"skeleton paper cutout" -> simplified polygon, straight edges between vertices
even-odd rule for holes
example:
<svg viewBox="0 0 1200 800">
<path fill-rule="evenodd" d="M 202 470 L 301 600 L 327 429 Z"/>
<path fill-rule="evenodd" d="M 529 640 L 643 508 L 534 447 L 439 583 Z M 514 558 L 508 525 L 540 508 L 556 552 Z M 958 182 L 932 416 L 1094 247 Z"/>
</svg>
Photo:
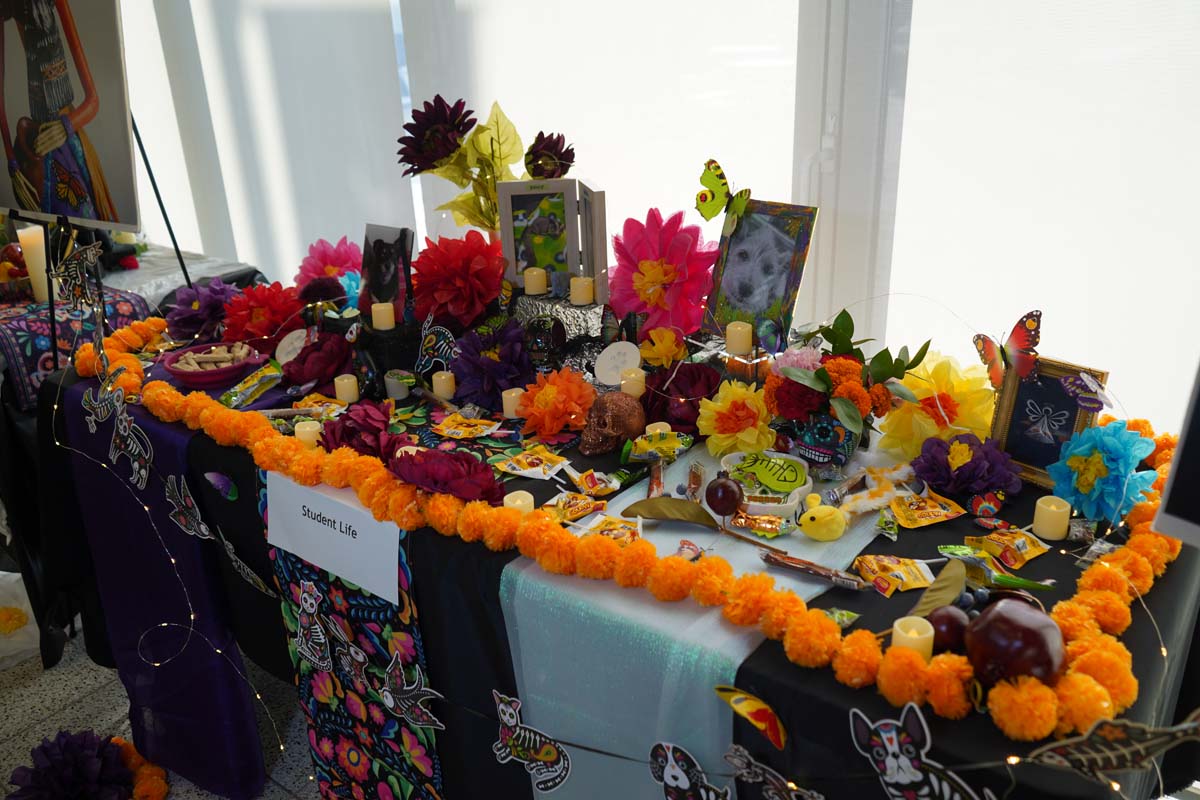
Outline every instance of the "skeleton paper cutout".
<svg viewBox="0 0 1200 800">
<path fill-rule="evenodd" d="M 416 726 L 444 730 L 444 725 L 423 705 L 428 699 L 443 699 L 441 694 L 427 687 L 420 665 L 416 662 L 412 666 L 414 677 L 412 683 L 407 682 L 399 653 L 395 653 L 387 668 L 384 686 L 379 693 L 384 704 L 390 713 Z"/>
<path fill-rule="evenodd" d="M 903 707 L 899 720 L 883 719 L 873 723 L 857 708 L 850 710 L 850 726 L 854 745 L 870 762 L 876 771 L 890 800 L 911 800 L 915 798 L 938 798 L 942 800 L 980 800 L 980 796 L 958 776 L 926 757 L 932 745 L 927 725 L 919 708 L 912 702 Z M 985 788 L 982 800 L 994 800 L 994 795 Z"/>
<path fill-rule="evenodd" d="M 331 622 L 330 630 L 337 642 L 335 646 L 335 655 L 343 671 L 350 675 L 353 682 L 365 687 L 369 681 L 365 671 L 368 661 L 366 653 L 348 638 L 340 626 Z"/>
<path fill-rule="evenodd" d="M 330 643 L 322 624 L 318 610 L 323 596 L 311 581 L 301 581 L 300 611 L 298 615 L 295 643 L 297 653 L 319 671 L 329 671 L 332 667 L 332 660 L 330 652 Z"/>
<path fill-rule="evenodd" d="M 57 279 L 60 291 L 65 294 L 65 300 L 74 312 L 96 305 L 99 301 L 90 283 L 88 271 L 98 263 L 102 249 L 100 241 L 87 246 L 76 248 L 73 252 L 60 262 L 52 272 L 53 277 Z"/>
<path fill-rule="evenodd" d="M 663 796 L 668 800 L 730 800 L 731 794 L 730 787 L 718 788 L 708 783 L 705 773 L 691 754 L 679 746 L 664 742 L 657 742 L 650 750 L 650 769 L 653 779 L 663 787 Z"/>
<path fill-rule="evenodd" d="M 90 433 L 96 433 L 97 423 L 105 421 L 115 412 L 124 407 L 124 390 L 112 386 L 126 368 L 119 367 L 108 374 L 99 387 L 89 388 L 85 391 L 81 403 L 86 413 L 85 422 Z"/>
<path fill-rule="evenodd" d="M 222 532 L 218 526 L 217 534 L 236 573 L 245 581 L 261 593 L 273 599 L 277 599 L 278 595 L 244 562 L 238 556 L 232 544 L 223 536 Z"/>
<path fill-rule="evenodd" d="M 771 768 L 755 760 L 742 746 L 734 744 L 723 758 L 734 768 L 737 779 L 747 783 L 762 783 L 761 793 L 763 800 L 826 800 L 822 794 L 796 786 Z"/>
<path fill-rule="evenodd" d="M 131 467 L 130 482 L 140 490 L 144 489 L 148 480 L 150 467 L 153 461 L 153 451 L 148 438 L 144 432 L 132 419 L 123 403 L 115 410 L 115 422 L 113 436 L 110 444 L 109 459 L 115 466 L 120 457 L 128 457 Z"/>
<path fill-rule="evenodd" d="M 176 476 L 170 475 L 167 480 L 166 497 L 172 508 L 170 516 L 173 522 L 187 534 L 203 539 L 210 539 L 214 538 L 207 525 L 203 522 L 196 504 L 188 488 L 184 476 L 179 476 L 176 484 Z"/>
<path fill-rule="evenodd" d="M 502 764 L 514 760 L 524 764 L 526 771 L 533 777 L 535 787 L 541 792 L 552 792 L 566 781 L 570 774 L 571 762 L 568 752 L 555 740 L 541 731 L 523 724 L 520 718 L 521 701 L 492 690 L 500 723 L 498 741 L 493 744 L 493 751 L 498 762 Z"/>
<path fill-rule="evenodd" d="M 429 370 L 433 370 L 438 363 L 442 364 L 441 369 L 448 370 L 452 362 L 458 355 L 458 351 L 453 334 L 444 327 L 433 324 L 433 315 L 429 314 L 422 326 L 421 333 L 421 343 L 419 355 L 414 371 L 418 374 L 422 374 Z"/>
</svg>

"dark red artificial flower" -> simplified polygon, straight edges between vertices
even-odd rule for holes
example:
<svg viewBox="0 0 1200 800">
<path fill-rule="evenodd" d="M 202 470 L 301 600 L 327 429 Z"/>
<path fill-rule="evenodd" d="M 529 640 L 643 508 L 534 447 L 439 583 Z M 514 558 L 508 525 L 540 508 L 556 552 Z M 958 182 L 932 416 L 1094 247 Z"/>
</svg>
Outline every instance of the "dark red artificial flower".
<svg viewBox="0 0 1200 800">
<path fill-rule="evenodd" d="M 418 317 L 425 320 L 431 312 L 435 317 L 448 316 L 467 328 L 482 314 L 488 304 L 499 295 L 506 264 L 499 241 L 489 243 L 485 237 L 477 231 L 471 230 L 463 239 L 441 238 L 435 243 L 427 238 L 425 248 L 414 263 L 414 299 Z"/>
<path fill-rule="evenodd" d="M 790 379 L 784 379 L 775 391 L 775 400 L 779 416 L 795 421 L 806 422 L 812 414 L 822 409 L 828 399 L 825 394 Z"/>
<path fill-rule="evenodd" d="M 465 501 L 484 500 L 493 505 L 502 504 L 504 492 L 491 467 L 468 453 L 427 449 L 395 455 L 387 461 L 387 465 L 390 472 L 403 482 L 414 485 L 429 492 L 450 494 Z"/>
<path fill-rule="evenodd" d="M 352 355 L 351 346 L 343 335 L 323 332 L 319 334 L 317 340 L 304 346 L 296 357 L 283 366 L 283 378 L 288 384 L 298 386 L 315 381 L 319 388 L 330 382 L 338 375 L 346 372 Z"/>
<path fill-rule="evenodd" d="M 400 163 L 407 165 L 404 176 L 420 173 L 437 167 L 456 152 L 476 122 L 472 110 L 465 108 L 465 101 L 460 99 L 451 106 L 440 95 L 436 95 L 433 101 L 425 101 L 422 109 L 413 109 L 413 121 L 402 126 L 408 134 L 398 140 L 401 148 L 398 152 Z"/>
<path fill-rule="evenodd" d="M 241 341 L 246 342 L 261 352 L 271 354 L 285 334 L 304 325 L 299 312 L 303 306 L 295 287 L 284 288 L 278 281 L 268 285 L 262 284 L 245 288 L 225 305 L 225 326 L 223 340 L 228 342 Z"/>
<path fill-rule="evenodd" d="M 674 431 L 694 435 L 698 433 L 697 421 L 701 399 L 711 399 L 720 385 L 721 376 L 717 370 L 704 364 L 682 363 L 673 368 L 660 370 L 649 375 L 646 380 L 646 390 L 641 399 L 648 423 L 664 421 L 671 425 Z"/>
<path fill-rule="evenodd" d="M 554 179 L 564 177 L 573 164 L 575 156 L 573 147 L 566 145 L 564 134 L 548 134 L 540 131 L 527 151 L 524 160 L 527 170 L 534 179 Z"/>
<path fill-rule="evenodd" d="M 339 447 L 346 446 L 361 454 L 375 456 L 386 461 L 394 452 L 396 444 L 403 438 L 387 432 L 393 407 L 391 399 L 376 403 L 365 399 L 354 404 L 341 416 L 324 422 L 320 445 L 330 453 Z"/>
</svg>

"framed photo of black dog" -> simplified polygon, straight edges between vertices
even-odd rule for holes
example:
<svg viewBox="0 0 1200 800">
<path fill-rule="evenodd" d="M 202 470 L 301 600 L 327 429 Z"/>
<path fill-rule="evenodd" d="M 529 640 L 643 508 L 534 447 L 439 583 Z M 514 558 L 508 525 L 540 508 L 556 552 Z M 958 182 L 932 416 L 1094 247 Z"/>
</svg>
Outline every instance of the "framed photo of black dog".
<svg viewBox="0 0 1200 800">
<path fill-rule="evenodd" d="M 1074 434 L 1095 424 L 1096 412 L 1086 408 L 1069 386 L 1074 381 L 1081 383 L 1080 376 L 1087 375 L 1096 386 L 1103 387 L 1108 379 L 1108 372 L 1039 357 L 1036 377 L 1023 381 L 1014 370 L 1008 370 L 999 394 L 992 429 L 992 437 L 1001 449 L 1008 453 L 1019 468 L 1024 481 L 1045 488 L 1053 488 L 1053 482 L 1045 469 L 1059 459 L 1062 445 Z"/>
<path fill-rule="evenodd" d="M 367 224 L 363 246 L 362 279 L 358 306 L 361 313 L 369 315 L 372 304 L 391 302 L 395 307 L 395 316 L 397 320 L 403 319 L 403 305 L 405 293 L 405 278 L 402 267 L 402 262 L 411 260 L 413 241 L 412 233 L 404 229 L 375 224 Z"/>
<path fill-rule="evenodd" d="M 817 208 L 750 199 L 744 214 L 730 235 L 722 235 L 704 327 L 710 334 L 723 335 L 728 322 L 747 321 L 758 329 L 765 325 L 774 329 L 786 342 L 817 215 Z"/>
<path fill-rule="evenodd" d="M 515 284 L 524 286 L 523 271 L 531 267 L 540 267 L 549 271 L 581 275 L 578 188 L 575 179 L 548 179 L 524 181 L 502 181 L 497 183 L 501 242 L 508 265 L 506 277 Z"/>
</svg>

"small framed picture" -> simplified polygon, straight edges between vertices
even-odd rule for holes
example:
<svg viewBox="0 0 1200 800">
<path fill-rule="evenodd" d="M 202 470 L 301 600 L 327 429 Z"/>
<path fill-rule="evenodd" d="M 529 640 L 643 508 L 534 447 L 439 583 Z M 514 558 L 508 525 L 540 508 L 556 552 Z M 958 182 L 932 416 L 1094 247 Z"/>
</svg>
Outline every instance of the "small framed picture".
<svg viewBox="0 0 1200 800">
<path fill-rule="evenodd" d="M 1000 393 L 991 433 L 1001 449 L 1008 453 L 1020 469 L 1022 478 L 1027 482 L 1046 488 L 1053 488 L 1053 483 L 1046 471 L 1047 467 L 1059 459 L 1061 447 L 1073 434 L 1094 425 L 1096 412 L 1084 408 L 1067 385 L 1087 374 L 1100 388 L 1106 384 L 1108 372 L 1040 357 L 1037 378 L 1023 382 L 1012 369 L 1007 372 Z"/>
<path fill-rule="evenodd" d="M 581 274 L 577 196 L 577 185 L 574 179 L 549 179 L 529 181 L 503 181 L 497 183 L 501 240 L 504 256 L 508 262 L 507 278 L 518 285 L 524 286 L 523 271 L 531 267 L 540 267 L 552 272 L 565 272 L 576 275 Z"/>
<path fill-rule="evenodd" d="M 606 211 L 605 192 L 591 188 L 582 181 L 578 180 L 582 275 L 594 278 L 595 303 L 602 305 L 607 304 L 609 299 L 608 271 L 608 244 L 606 232 Z"/>
<path fill-rule="evenodd" d="M 704 329 L 714 334 L 723 335 L 727 324 L 734 321 L 750 322 L 759 331 L 765 326 L 774 328 L 775 337 L 786 341 L 817 215 L 817 208 L 750 199 L 744 214 L 731 234 L 722 236 L 714 274 L 714 287 L 709 297 Z"/>
</svg>

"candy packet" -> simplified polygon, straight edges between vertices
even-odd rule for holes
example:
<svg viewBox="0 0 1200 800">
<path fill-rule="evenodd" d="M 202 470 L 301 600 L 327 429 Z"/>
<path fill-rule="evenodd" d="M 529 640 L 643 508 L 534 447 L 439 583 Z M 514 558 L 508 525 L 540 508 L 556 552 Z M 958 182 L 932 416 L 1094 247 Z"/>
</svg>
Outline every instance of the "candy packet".
<svg viewBox="0 0 1200 800">
<path fill-rule="evenodd" d="M 434 433 L 448 438 L 461 439 L 477 438 L 488 435 L 499 429 L 502 423 L 493 420 L 468 418 L 459 413 L 452 413 L 441 422 L 435 425 L 431 429 Z"/>
<path fill-rule="evenodd" d="M 918 528 L 957 518 L 966 514 L 965 510 L 955 502 L 928 489 L 923 494 L 910 493 L 899 495 L 891 501 L 890 506 L 899 525 L 906 528 Z"/>
<path fill-rule="evenodd" d="M 966 568 L 966 579 L 968 584 L 977 587 L 993 587 L 1032 590 L 1048 590 L 1053 588 L 1055 581 L 1051 579 L 1041 582 L 1029 580 L 1005 573 L 1002 566 L 988 552 L 965 545 L 943 545 L 938 547 L 939 553 L 950 558 L 961 560 Z"/>
<path fill-rule="evenodd" d="M 876 531 L 884 536 L 894 542 L 898 541 L 898 533 L 899 527 L 897 523 L 895 513 L 889 508 L 884 508 L 879 511 L 878 518 L 876 524 Z"/>
<path fill-rule="evenodd" d="M 588 533 L 608 536 L 624 546 L 642 537 L 642 527 L 641 518 L 628 520 L 608 515 L 604 515 L 598 518 L 588 529 Z"/>
<path fill-rule="evenodd" d="M 969 536 L 964 538 L 964 543 L 969 546 L 986 551 L 1010 569 L 1017 569 L 1034 558 L 1048 551 L 1048 547 L 1037 538 L 1019 529 L 1010 528 L 1008 529 L 998 529 L 984 536 Z"/>
<path fill-rule="evenodd" d="M 861 614 L 840 608 L 834 608 L 822 609 L 826 615 L 838 624 L 840 628 L 844 630 L 852 626 L 861 616 Z"/>
<path fill-rule="evenodd" d="M 543 445 L 539 444 L 519 454 L 496 464 L 496 468 L 505 473 L 537 479 L 549 479 L 567 464 L 567 459 L 552 452 Z"/>
<path fill-rule="evenodd" d="M 272 359 L 233 386 L 219 397 L 219 401 L 224 405 L 233 409 L 241 408 L 252 403 L 260 397 L 269 389 L 281 382 L 282 378 L 282 369 L 278 362 Z"/>
<path fill-rule="evenodd" d="M 685 452 L 692 446 L 695 438 L 690 435 L 671 431 L 661 433 L 645 434 L 626 442 L 622 454 L 622 463 L 663 460 L 672 461 Z"/>
<path fill-rule="evenodd" d="M 895 592 L 928 587 L 932 582 L 934 577 L 928 565 L 921 561 L 888 555 L 873 555 L 865 554 L 857 557 L 853 563 L 853 568 L 887 598 Z"/>
<path fill-rule="evenodd" d="M 562 521 L 574 522 L 598 511 L 605 511 L 608 502 L 590 497 L 584 494 L 572 492 L 563 492 L 550 500 L 542 507 L 556 514 Z"/>
</svg>

